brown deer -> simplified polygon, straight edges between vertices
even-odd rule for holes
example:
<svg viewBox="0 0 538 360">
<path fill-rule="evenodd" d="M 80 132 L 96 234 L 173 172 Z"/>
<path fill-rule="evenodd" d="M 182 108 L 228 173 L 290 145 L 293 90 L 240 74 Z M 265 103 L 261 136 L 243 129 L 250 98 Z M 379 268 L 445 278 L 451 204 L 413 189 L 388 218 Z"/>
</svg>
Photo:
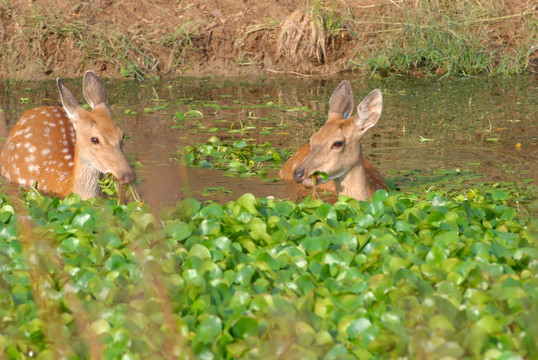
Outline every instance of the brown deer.
<svg viewBox="0 0 538 360">
<path fill-rule="evenodd" d="M 26 111 L 12 129 L 3 147 L 0 157 L 0 172 L 7 180 L 31 187 L 37 182 L 39 190 L 65 196 L 71 193 L 76 193 L 84 200 L 100 195 L 98 180 L 102 174 L 110 173 L 123 183 L 130 184 L 136 180 L 134 172 L 128 164 L 122 149 L 123 133 L 113 121 L 107 100 L 107 92 L 100 78 L 92 71 L 86 71 L 83 80 L 83 95 L 93 111 L 86 111 L 58 77 L 57 82 L 63 108 L 53 106 L 34 108 Z"/>
<path fill-rule="evenodd" d="M 382 111 L 382 92 L 377 89 L 368 94 L 357 107 L 357 114 L 351 118 L 354 105 L 352 86 L 348 81 L 342 81 L 334 91 L 329 101 L 329 111 L 328 120 L 310 139 L 310 144 L 302 147 L 290 157 L 280 170 L 280 178 L 286 181 L 294 181 L 307 188 L 311 188 L 315 180 L 319 189 L 346 195 L 361 200 L 370 199 L 377 189 L 388 189 L 381 175 L 364 157 L 362 151 L 361 140 L 366 131 L 375 125 L 379 119 Z M 319 176 L 320 172 L 327 174 L 327 178 L 323 179 Z"/>
</svg>

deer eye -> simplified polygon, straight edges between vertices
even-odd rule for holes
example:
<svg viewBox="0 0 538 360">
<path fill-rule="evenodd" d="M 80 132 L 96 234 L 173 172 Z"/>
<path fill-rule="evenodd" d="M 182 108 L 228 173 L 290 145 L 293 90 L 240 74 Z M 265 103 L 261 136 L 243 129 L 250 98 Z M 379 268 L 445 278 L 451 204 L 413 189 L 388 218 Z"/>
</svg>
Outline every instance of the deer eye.
<svg viewBox="0 0 538 360">
<path fill-rule="evenodd" d="M 335 149 L 336 150 L 341 149 L 343 146 L 345 144 L 341 141 L 337 141 L 333 143 L 331 147 L 331 150 Z"/>
<path fill-rule="evenodd" d="M 100 143 L 99 139 L 96 137 L 92 137 L 91 140 L 92 144 L 96 144 L 96 145 Z"/>
</svg>

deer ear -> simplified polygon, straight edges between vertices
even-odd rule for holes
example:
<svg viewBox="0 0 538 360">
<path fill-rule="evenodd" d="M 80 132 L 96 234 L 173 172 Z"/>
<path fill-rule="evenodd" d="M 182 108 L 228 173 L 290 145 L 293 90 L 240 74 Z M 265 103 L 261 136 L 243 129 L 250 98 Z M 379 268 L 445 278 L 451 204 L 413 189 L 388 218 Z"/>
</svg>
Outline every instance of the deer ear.
<svg viewBox="0 0 538 360">
<path fill-rule="evenodd" d="M 379 89 L 375 89 L 366 96 L 357 107 L 357 117 L 355 120 L 355 125 L 358 126 L 361 132 L 365 132 L 376 124 L 380 117 L 382 112 L 382 94 Z"/>
<path fill-rule="evenodd" d="M 83 80 L 83 90 L 84 96 L 89 105 L 93 109 L 100 105 L 104 105 L 108 108 L 107 92 L 105 87 L 101 80 L 94 71 L 88 70 L 85 74 Z"/>
<path fill-rule="evenodd" d="M 348 119 L 351 115 L 354 107 L 353 92 L 350 82 L 344 79 L 337 87 L 334 91 L 329 101 L 329 114 L 333 113 L 337 113 L 341 115 L 343 119 Z"/>
<path fill-rule="evenodd" d="M 70 119 L 74 119 L 82 109 L 82 108 L 73 94 L 65 85 L 61 79 L 57 77 L 57 85 L 59 90 L 62 103 L 63 107 L 67 114 Z"/>
</svg>

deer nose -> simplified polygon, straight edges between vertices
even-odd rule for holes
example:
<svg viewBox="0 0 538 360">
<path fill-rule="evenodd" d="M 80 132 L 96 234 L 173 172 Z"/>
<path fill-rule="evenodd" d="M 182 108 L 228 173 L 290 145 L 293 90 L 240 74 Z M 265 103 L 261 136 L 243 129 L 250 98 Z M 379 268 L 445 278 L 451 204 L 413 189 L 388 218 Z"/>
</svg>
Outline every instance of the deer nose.
<svg viewBox="0 0 538 360">
<path fill-rule="evenodd" d="M 304 177 L 305 170 L 301 168 L 297 168 L 294 172 L 293 176 L 296 183 L 300 183 L 303 179 Z"/>
<path fill-rule="evenodd" d="M 132 184 L 136 180 L 136 176 L 133 171 L 126 173 L 125 173 L 122 175 L 120 181 L 121 181 L 126 184 Z"/>
</svg>

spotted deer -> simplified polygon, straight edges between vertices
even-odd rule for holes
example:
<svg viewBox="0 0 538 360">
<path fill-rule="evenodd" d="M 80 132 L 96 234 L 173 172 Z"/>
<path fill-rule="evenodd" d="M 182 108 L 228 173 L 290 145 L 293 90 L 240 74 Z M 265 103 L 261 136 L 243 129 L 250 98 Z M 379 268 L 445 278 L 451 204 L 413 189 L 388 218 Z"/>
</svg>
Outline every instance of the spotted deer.
<svg viewBox="0 0 538 360">
<path fill-rule="evenodd" d="M 380 173 L 367 161 L 362 152 L 361 139 L 367 131 L 376 124 L 381 115 L 382 109 L 382 92 L 377 89 L 368 94 L 357 107 L 357 114 L 352 117 L 354 104 L 352 87 L 348 81 L 342 81 L 334 91 L 329 101 L 329 114 L 326 123 L 310 139 L 310 144 L 302 146 L 287 161 L 282 167 L 279 174 L 284 181 L 293 181 L 307 188 L 312 188 L 315 179 L 318 184 L 315 188 L 339 194 L 344 194 L 359 200 L 370 199 L 377 189 L 388 189 Z M 326 180 L 320 177 L 320 173 L 328 174 Z"/>
<path fill-rule="evenodd" d="M 107 92 L 100 78 L 92 71 L 86 71 L 83 80 L 83 95 L 93 111 L 86 111 L 78 102 L 75 97 L 58 77 L 57 82 L 63 108 L 54 106 L 33 108 L 25 112 L 12 129 L 3 147 L 0 157 L 0 172 L 9 181 L 28 186 L 37 185 L 39 190 L 62 196 L 75 193 L 86 199 L 99 196 L 100 190 L 98 180 L 102 174 L 110 173 L 123 183 L 130 184 L 135 181 L 135 174 L 127 162 L 122 149 L 123 133 L 114 122 L 108 105 Z"/>
</svg>

